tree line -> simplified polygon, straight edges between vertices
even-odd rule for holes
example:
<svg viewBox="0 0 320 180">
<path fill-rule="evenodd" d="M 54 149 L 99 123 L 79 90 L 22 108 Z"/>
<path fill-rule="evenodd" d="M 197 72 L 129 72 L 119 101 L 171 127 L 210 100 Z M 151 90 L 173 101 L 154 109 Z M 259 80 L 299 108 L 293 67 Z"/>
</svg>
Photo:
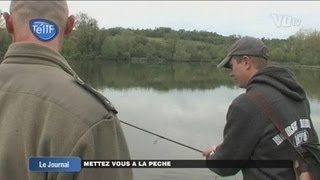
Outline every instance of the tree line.
<svg viewBox="0 0 320 180">
<path fill-rule="evenodd" d="M 241 37 L 236 35 L 224 36 L 218 34 L 214 32 L 200 31 L 195 30 L 191 31 L 182 30 L 174 30 L 168 27 L 161 27 L 153 29 L 128 29 L 119 27 L 106 29 L 98 27 L 98 21 L 84 13 L 79 13 L 77 16 L 77 22 L 73 33 L 65 40 L 62 53 L 67 59 L 84 61 L 99 60 L 127 61 L 158 62 L 178 61 L 185 62 L 211 62 L 216 63 L 225 57 L 229 48 L 235 41 Z M 293 64 L 314 65 L 320 65 L 320 32 L 315 30 L 301 30 L 287 39 L 271 39 L 261 38 L 269 48 L 271 60 L 276 62 Z M 0 27 L 0 57 L 3 57 L 6 50 L 10 43 L 10 39 L 3 27 Z"/>
</svg>

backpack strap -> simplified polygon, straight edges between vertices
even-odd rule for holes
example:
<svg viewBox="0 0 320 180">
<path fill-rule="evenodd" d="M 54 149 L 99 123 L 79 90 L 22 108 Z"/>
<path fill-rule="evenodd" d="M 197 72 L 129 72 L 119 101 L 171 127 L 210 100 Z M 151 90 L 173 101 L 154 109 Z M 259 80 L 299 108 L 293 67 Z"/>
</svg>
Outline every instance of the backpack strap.
<svg viewBox="0 0 320 180">
<path fill-rule="evenodd" d="M 78 84 L 87 91 L 91 94 L 100 102 L 101 102 L 104 107 L 109 111 L 113 112 L 115 114 L 119 113 L 118 112 L 108 99 L 105 97 L 100 93 L 96 90 L 90 86 L 84 83 L 78 76 L 74 76 L 74 79 L 77 84 Z"/>
<path fill-rule="evenodd" d="M 281 124 L 280 118 L 281 120 L 282 118 L 279 112 L 275 110 L 269 102 L 268 102 L 263 94 L 255 91 L 248 91 L 247 94 L 261 107 L 264 112 L 268 117 L 268 119 L 272 122 L 275 127 L 280 133 L 283 139 L 287 140 L 294 149 L 298 154 L 298 166 L 299 166 L 297 170 L 299 175 L 302 172 L 308 171 L 308 169 L 307 164 L 303 155 L 302 152 L 304 152 L 304 150 L 301 146 L 297 147 L 295 147 L 293 143 L 290 139 L 285 131 L 284 127 Z"/>
</svg>

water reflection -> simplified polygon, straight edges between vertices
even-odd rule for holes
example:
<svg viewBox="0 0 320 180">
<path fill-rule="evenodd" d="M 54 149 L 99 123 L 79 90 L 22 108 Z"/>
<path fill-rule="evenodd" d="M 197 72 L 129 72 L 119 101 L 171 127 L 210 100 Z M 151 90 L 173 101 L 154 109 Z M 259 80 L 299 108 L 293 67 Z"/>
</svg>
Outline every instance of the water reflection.
<svg viewBox="0 0 320 180">
<path fill-rule="evenodd" d="M 304 88 L 306 91 L 308 96 L 314 100 L 320 100 L 320 87 L 319 83 L 320 77 L 320 69 L 312 69 L 294 68 L 290 68 L 294 73 L 296 77 L 299 82 Z M 319 105 L 318 107 L 320 107 Z"/>
<path fill-rule="evenodd" d="M 194 147 L 198 149 L 205 149 L 207 146 L 216 144 L 221 142 L 223 129 L 225 122 L 225 117 L 228 107 L 232 100 L 245 90 L 236 88 L 228 75 L 228 71 L 216 69 L 212 64 L 195 64 L 175 63 L 163 65 L 153 65 L 107 62 L 87 63 L 76 63 L 72 62 L 72 66 L 82 79 L 101 91 L 107 97 L 111 100 L 119 112 L 119 117 L 123 120 L 164 136 Z M 193 151 L 124 125 L 123 126 L 128 142 L 131 154 L 133 159 L 203 159 L 200 153 Z M 135 179 L 143 180 L 158 179 L 181 179 L 188 180 L 199 179 L 208 180 L 215 179 L 216 175 L 207 169 L 134 169 L 134 173 Z M 293 69 L 300 83 L 304 86 L 311 101 L 312 115 L 317 131 L 320 132 L 320 97 L 320 87 L 314 85 L 320 76 L 320 71 L 303 69 Z M 225 178 L 216 178 L 219 179 L 241 179 L 241 175 Z"/>
<path fill-rule="evenodd" d="M 189 63 L 180 63 L 160 64 L 156 65 L 152 64 L 119 63 L 115 62 L 99 62 L 94 62 L 96 63 L 88 62 L 71 62 L 71 64 L 74 69 L 84 81 L 89 82 L 94 87 L 98 89 L 103 89 L 106 87 L 110 87 L 118 89 L 124 89 L 136 87 L 151 88 L 159 90 L 182 89 L 186 88 L 189 89 L 213 89 L 222 85 L 232 87 L 233 82 L 227 75 L 225 70 L 217 70 L 214 65 L 209 64 Z"/>
<path fill-rule="evenodd" d="M 213 90 L 195 90 L 187 89 L 179 90 L 175 89 L 167 91 L 161 91 L 152 89 L 138 88 L 133 88 L 122 90 L 107 88 L 102 91 L 114 104 L 119 111 L 119 118 L 126 121 L 153 132 L 202 150 L 206 149 L 210 145 L 221 143 L 223 129 L 225 122 L 225 114 L 230 103 L 239 93 L 244 91 L 241 89 L 233 89 L 225 87 L 220 87 Z M 133 159 L 203 159 L 200 153 L 175 144 L 124 125 L 122 125 L 126 134 L 131 154 Z M 189 180 L 198 179 L 209 180 L 214 179 L 215 174 L 206 169 L 134 169 L 136 179 L 142 180 L 157 179 L 184 179 Z M 220 179 L 228 179 L 233 180 L 237 177 L 219 178 Z M 242 176 L 239 173 L 238 178 Z"/>
<path fill-rule="evenodd" d="M 214 89 L 221 86 L 225 86 L 230 88 L 234 88 L 234 83 L 228 74 L 228 70 L 217 69 L 214 64 L 204 63 L 181 63 L 155 64 L 125 63 L 100 61 L 94 62 L 87 62 L 71 61 L 70 63 L 73 68 L 85 82 L 87 82 L 97 89 L 102 90 L 107 87 L 118 89 L 123 89 L 139 87 L 142 88 L 150 88 L 163 91 L 174 89 Z M 304 87 L 310 98 L 320 100 L 320 85 L 317 83 L 320 78 L 320 69 L 289 68 L 294 72 L 298 80 Z"/>
</svg>

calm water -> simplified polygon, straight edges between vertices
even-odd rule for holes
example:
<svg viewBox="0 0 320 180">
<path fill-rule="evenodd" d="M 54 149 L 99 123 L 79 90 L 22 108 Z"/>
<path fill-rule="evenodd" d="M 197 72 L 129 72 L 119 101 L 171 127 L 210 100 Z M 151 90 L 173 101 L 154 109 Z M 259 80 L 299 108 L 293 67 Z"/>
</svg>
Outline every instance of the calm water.
<svg viewBox="0 0 320 180">
<path fill-rule="evenodd" d="M 119 118 L 140 127 L 199 149 L 203 150 L 212 145 L 219 144 L 222 140 L 223 128 L 225 124 L 225 115 L 230 104 L 235 97 L 244 92 L 244 89 L 240 89 L 234 86 L 233 82 L 228 76 L 228 71 L 216 69 L 214 65 L 208 64 L 196 64 L 176 63 L 160 65 L 105 62 L 87 63 L 71 62 L 72 66 L 82 79 L 96 88 L 106 96 L 112 102 L 119 112 Z M 132 128 L 123 124 L 123 128 L 125 132 L 130 150 L 132 159 L 203 159 L 200 153 L 177 145 L 167 141 Z M 241 172 L 234 176 L 226 178 L 217 177 L 214 173 L 207 169 L 134 169 L 134 175 L 136 180 L 156 180 L 160 179 L 185 180 L 201 179 L 205 180 L 220 179 L 241 179 Z M 318 82 L 320 78 L 320 70 L 302 69 L 292 69 L 296 75 L 298 80 L 305 88 L 310 99 L 312 111 L 312 118 L 318 133 L 320 133 L 320 87 Z"/>
</svg>

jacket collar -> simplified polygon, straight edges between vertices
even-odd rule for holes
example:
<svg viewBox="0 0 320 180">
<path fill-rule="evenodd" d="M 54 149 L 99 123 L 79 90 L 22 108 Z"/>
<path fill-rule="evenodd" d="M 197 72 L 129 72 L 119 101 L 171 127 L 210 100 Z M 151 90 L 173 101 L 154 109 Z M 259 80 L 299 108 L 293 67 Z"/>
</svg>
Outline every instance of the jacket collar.
<svg viewBox="0 0 320 180">
<path fill-rule="evenodd" d="M 56 67 L 62 69 L 73 77 L 76 83 L 77 83 L 89 91 L 102 102 L 106 109 L 113 111 L 116 115 L 117 111 L 110 102 L 110 101 L 94 89 L 83 82 L 76 74 L 71 68 L 63 56 L 59 53 L 45 46 L 40 45 L 35 43 L 25 42 L 17 42 L 19 43 L 14 43 L 10 45 L 2 63 L 3 64 L 36 64 Z"/>
<path fill-rule="evenodd" d="M 27 42 L 17 42 L 10 45 L 2 63 L 5 64 L 9 64 L 13 63 L 18 64 L 37 64 L 57 67 L 62 69 L 69 74 L 75 77 L 77 77 L 76 73 L 73 71 L 63 56 L 59 53 L 45 46 L 39 44 Z"/>
</svg>

